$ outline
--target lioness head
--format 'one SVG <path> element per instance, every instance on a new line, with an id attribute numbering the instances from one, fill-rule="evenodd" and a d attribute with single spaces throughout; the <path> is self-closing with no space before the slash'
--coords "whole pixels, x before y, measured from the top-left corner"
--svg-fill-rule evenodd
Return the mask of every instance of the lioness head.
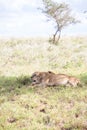
<path id="1" fill-rule="evenodd" d="M 47 72 L 34 72 L 31 77 L 32 83 L 33 85 L 37 84 L 41 84 L 42 82 L 46 82 L 46 80 L 50 77 L 48 76 L 55 74 L 53 72 L 49 71 Z"/>
<path id="2" fill-rule="evenodd" d="M 39 76 L 41 72 L 34 72 L 31 77 L 32 83 L 32 85 L 39 84 L 40 82 L 40 76 Z"/>

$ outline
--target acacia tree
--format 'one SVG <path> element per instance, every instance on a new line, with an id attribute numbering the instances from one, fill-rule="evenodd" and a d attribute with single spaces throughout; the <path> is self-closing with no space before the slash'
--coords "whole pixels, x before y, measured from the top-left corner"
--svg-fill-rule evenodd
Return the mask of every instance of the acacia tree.
<path id="1" fill-rule="evenodd" d="M 48 20 L 54 20 L 55 24 L 56 24 L 55 29 L 55 33 L 54 33 L 52 38 L 52 42 L 55 44 L 59 41 L 62 29 L 66 26 L 68 26 L 70 24 L 79 22 L 72 16 L 71 11 L 71 9 L 70 9 L 68 4 L 62 3 L 58 3 L 51 0 L 42 0 L 44 7 L 45 8 L 41 9 L 43 14 L 44 12 L 48 18 Z"/>

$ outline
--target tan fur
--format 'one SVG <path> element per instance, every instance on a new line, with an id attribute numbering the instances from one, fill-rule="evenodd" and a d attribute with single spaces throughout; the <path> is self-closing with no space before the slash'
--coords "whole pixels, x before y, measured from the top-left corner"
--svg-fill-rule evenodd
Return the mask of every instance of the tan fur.
<path id="1" fill-rule="evenodd" d="M 32 84 L 34 85 L 38 84 L 42 86 L 53 86 L 62 85 L 66 86 L 69 85 L 74 87 L 80 84 L 81 84 L 79 79 L 73 76 L 69 76 L 65 74 L 56 74 L 50 71 L 46 72 L 36 72 L 32 75 L 31 80 L 32 78 Z"/>
<path id="2" fill-rule="evenodd" d="M 49 75 L 53 75 L 54 73 L 50 71 L 46 72 L 34 72 L 31 77 L 32 83 L 32 85 L 35 85 L 40 84 L 44 86 L 46 82 L 47 83 L 49 81 L 46 79 L 49 79 Z M 47 80 L 48 81 L 46 81 L 46 80 Z"/>
<path id="3" fill-rule="evenodd" d="M 63 85 L 67 84 L 68 80 L 67 76 L 64 74 L 56 74 L 50 71 L 46 72 L 37 72 L 33 73 L 31 77 L 32 81 L 32 85 L 37 85 L 38 84 L 42 86 L 50 86 Z"/>
<path id="4" fill-rule="evenodd" d="M 74 87 L 79 86 L 77 85 L 82 86 L 81 83 L 81 81 L 77 78 L 73 76 L 69 76 L 69 84 Z"/>

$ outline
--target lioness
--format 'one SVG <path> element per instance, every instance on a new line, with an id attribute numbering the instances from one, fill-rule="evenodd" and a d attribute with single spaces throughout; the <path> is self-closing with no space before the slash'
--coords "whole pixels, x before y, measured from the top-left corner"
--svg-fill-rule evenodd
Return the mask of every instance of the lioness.
<path id="1" fill-rule="evenodd" d="M 74 87 L 78 85 L 81 85 L 80 80 L 73 76 L 69 76 L 65 74 L 56 74 L 50 71 L 46 72 L 36 72 L 32 75 L 31 80 L 32 78 L 32 85 L 36 85 L 37 84 L 43 86 L 53 86 L 62 85 L 66 86 L 69 85 Z"/>
<path id="2" fill-rule="evenodd" d="M 43 86 L 50 86 L 63 85 L 67 84 L 68 80 L 67 76 L 64 74 L 56 74 L 50 71 L 46 72 L 37 72 L 33 73 L 31 77 L 32 83 L 32 85 L 38 85 L 36 84 Z"/>

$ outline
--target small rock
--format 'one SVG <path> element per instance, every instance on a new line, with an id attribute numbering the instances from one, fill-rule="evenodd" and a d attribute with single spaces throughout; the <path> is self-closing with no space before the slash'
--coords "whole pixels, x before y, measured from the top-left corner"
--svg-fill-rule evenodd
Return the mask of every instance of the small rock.
<path id="1" fill-rule="evenodd" d="M 45 109 L 43 108 L 44 109 L 40 109 L 40 112 L 46 113 Z"/>
<path id="2" fill-rule="evenodd" d="M 17 121 L 17 119 L 13 117 L 11 117 L 6 120 L 10 123 L 13 123 Z"/>

